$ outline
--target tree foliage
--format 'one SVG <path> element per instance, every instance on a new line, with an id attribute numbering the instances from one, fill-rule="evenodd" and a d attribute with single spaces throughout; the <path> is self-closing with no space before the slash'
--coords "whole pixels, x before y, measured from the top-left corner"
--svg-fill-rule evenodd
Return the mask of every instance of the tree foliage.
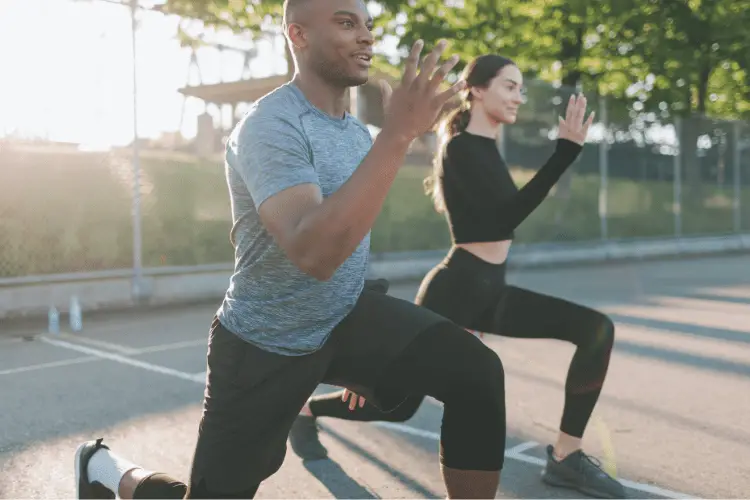
<path id="1" fill-rule="evenodd" d="M 283 1 L 279 0 L 248 1 L 244 0 L 168 0 L 158 9 L 164 12 L 180 16 L 185 18 L 201 20 L 207 27 L 228 28 L 237 33 L 248 32 L 255 34 L 261 33 L 266 25 L 273 23 L 279 23 L 281 18 Z"/>
<path id="2" fill-rule="evenodd" d="M 382 0 L 376 3 L 382 12 L 376 19 L 376 35 L 396 37 L 403 54 L 417 39 L 423 39 L 429 47 L 443 37 L 449 41 L 448 52 L 460 54 L 462 61 L 457 71 L 474 56 L 490 52 L 500 53 L 514 59 L 529 78 L 539 78 L 571 87 L 580 86 L 588 92 L 594 91 L 638 108 L 668 114 L 704 113 L 729 117 L 748 116 L 750 109 L 750 0 L 531 0 Z M 228 28 L 236 32 L 262 33 L 266 27 L 280 24 L 283 0 L 168 0 L 162 8 L 166 12 L 203 21 L 207 26 Z M 379 61 L 379 69 L 388 70 L 389 61 Z"/>

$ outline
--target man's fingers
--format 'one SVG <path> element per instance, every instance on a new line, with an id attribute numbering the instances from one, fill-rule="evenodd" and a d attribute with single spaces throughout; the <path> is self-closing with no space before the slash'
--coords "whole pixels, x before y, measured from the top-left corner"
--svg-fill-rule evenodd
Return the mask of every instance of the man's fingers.
<path id="1" fill-rule="evenodd" d="M 447 102 L 454 96 L 461 91 L 466 87 L 466 83 L 464 80 L 460 80 L 457 82 L 448 89 L 437 95 L 437 99 L 438 103 L 442 106 Z"/>
<path id="2" fill-rule="evenodd" d="M 434 49 L 426 56 L 424 60 L 418 76 L 416 78 L 416 82 L 419 87 L 423 87 L 428 81 L 434 71 L 436 65 L 445 48 L 446 44 L 446 40 L 440 40 Z"/>
<path id="3" fill-rule="evenodd" d="M 345 402 L 349 399 L 348 406 L 349 410 L 353 411 L 358 404 L 360 408 L 364 406 L 365 402 L 365 398 L 356 394 L 352 392 L 347 389 L 344 389 L 341 399 Z"/>
<path id="4" fill-rule="evenodd" d="M 423 40 L 419 40 L 413 45 L 408 58 L 407 56 L 404 72 L 402 78 L 402 85 L 409 87 L 416 77 L 417 68 L 423 46 Z"/>
<path id="5" fill-rule="evenodd" d="M 459 61 L 459 57 L 456 55 L 454 55 L 439 67 L 437 71 L 434 74 L 430 82 L 429 87 L 431 91 L 436 91 L 440 86 L 447 75 L 456 65 Z"/>
<path id="6" fill-rule="evenodd" d="M 386 108 L 389 106 L 390 101 L 393 91 L 389 84 L 384 80 L 380 80 L 381 94 L 382 92 L 383 107 Z"/>

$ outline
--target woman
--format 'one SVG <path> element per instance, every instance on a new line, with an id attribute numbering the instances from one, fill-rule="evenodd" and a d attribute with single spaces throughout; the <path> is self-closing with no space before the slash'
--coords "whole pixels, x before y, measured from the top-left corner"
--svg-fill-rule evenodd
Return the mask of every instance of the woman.
<path id="1" fill-rule="evenodd" d="M 614 340 L 614 323 L 602 313 L 567 301 L 506 284 L 506 261 L 515 230 L 545 198 L 560 177 L 579 155 L 593 119 L 593 113 L 584 121 L 586 98 L 571 96 L 564 119 L 560 118 L 558 139 L 555 152 L 533 178 L 519 190 L 515 185 L 495 142 L 502 125 L 516 122 L 518 109 L 522 102 L 522 74 L 512 60 L 496 55 L 485 55 L 474 59 L 463 72 L 467 84 L 461 106 L 447 118 L 441 130 L 439 148 L 429 186 L 437 211 L 446 214 L 453 245 L 446 258 L 425 276 L 415 302 L 444 316 L 468 330 L 517 338 L 553 338 L 573 343 L 577 348 L 567 375 L 564 406 L 557 443 L 547 447 L 547 462 L 542 479 L 548 484 L 575 488 L 584 493 L 605 498 L 624 498 L 624 489 L 581 450 L 581 440 L 602 388 Z M 324 454 L 324 450 L 316 438 L 311 441 L 315 417 L 326 416 L 359 421 L 406 421 L 414 415 L 424 397 L 414 396 L 391 413 L 385 413 L 360 399 L 358 409 L 356 394 L 347 402 L 350 392 L 344 391 L 311 398 L 302 411 L 291 437 L 295 448 Z"/>

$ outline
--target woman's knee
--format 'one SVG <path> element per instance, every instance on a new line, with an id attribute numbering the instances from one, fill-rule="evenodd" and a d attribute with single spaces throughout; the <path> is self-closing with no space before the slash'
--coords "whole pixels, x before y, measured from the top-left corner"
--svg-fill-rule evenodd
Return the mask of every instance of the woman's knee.
<path id="1" fill-rule="evenodd" d="M 416 413 L 421 405 L 423 398 L 422 396 L 409 396 L 406 400 L 393 410 L 384 414 L 385 420 L 391 422 L 404 422 L 411 419 Z"/>
<path id="2" fill-rule="evenodd" d="M 598 326 L 596 330 L 596 341 L 606 352 L 610 352 L 614 344 L 615 338 L 615 325 L 612 319 L 607 314 L 599 313 L 600 316 Z"/>
<path id="3" fill-rule="evenodd" d="M 612 319 L 607 315 L 595 310 L 588 310 L 587 318 L 580 321 L 577 328 L 577 335 L 573 336 L 573 342 L 586 351 L 610 352 L 613 346 L 615 338 L 615 325 Z"/>

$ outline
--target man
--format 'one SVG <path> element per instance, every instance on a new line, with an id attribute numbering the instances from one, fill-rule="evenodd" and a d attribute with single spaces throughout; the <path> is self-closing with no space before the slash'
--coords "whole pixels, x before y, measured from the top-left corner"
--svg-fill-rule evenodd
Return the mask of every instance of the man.
<path id="1" fill-rule="evenodd" d="M 79 498 L 113 497 L 115 491 L 122 498 L 253 498 L 261 482 L 276 472 L 284 460 L 288 433 L 302 406 L 320 383 L 339 385 L 357 392 L 385 411 L 394 408 L 411 393 L 427 394 L 441 400 L 445 407 L 441 445 L 441 468 L 449 498 L 494 498 L 504 457 L 505 426 L 504 375 L 500 359 L 481 342 L 437 314 L 365 286 L 370 232 L 411 142 L 432 127 L 445 102 L 462 88 L 462 82 L 442 91 L 442 81 L 458 60 L 454 57 L 435 70 L 445 44 L 441 44 L 422 61 L 421 71 L 417 71 L 422 45 L 419 41 L 410 53 L 400 85 L 394 90 L 383 84 L 386 112 L 382 131 L 374 142 L 364 125 L 346 112 L 346 89 L 366 83 L 372 54 L 371 21 L 361 0 L 286 0 L 284 27 L 298 67 L 294 79 L 261 99 L 235 129 L 227 145 L 226 172 L 234 223 L 231 233 L 236 265 L 226 296 L 210 328 L 204 406 L 189 484 L 143 469 L 111 452 L 100 440 L 83 443 L 76 453 L 75 464 Z"/>

